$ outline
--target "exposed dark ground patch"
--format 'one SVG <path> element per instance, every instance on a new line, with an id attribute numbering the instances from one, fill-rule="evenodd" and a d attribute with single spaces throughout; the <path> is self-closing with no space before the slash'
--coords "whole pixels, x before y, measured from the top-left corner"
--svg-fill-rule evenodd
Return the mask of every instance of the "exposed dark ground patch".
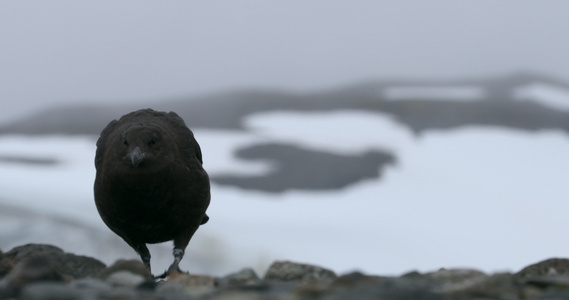
<path id="1" fill-rule="evenodd" d="M 395 164 L 395 157 L 388 153 L 377 151 L 372 151 L 359 155 L 343 155 L 321 152 L 284 144 L 265 144 L 251 146 L 238 150 L 236 154 L 239 158 L 250 160 L 258 160 L 269 161 L 275 165 L 275 169 L 267 175 L 246 177 L 230 175 L 218 175 L 210 178 L 215 183 L 271 192 L 280 192 L 291 189 L 308 190 L 340 189 L 362 180 L 380 177 L 386 167 Z"/>

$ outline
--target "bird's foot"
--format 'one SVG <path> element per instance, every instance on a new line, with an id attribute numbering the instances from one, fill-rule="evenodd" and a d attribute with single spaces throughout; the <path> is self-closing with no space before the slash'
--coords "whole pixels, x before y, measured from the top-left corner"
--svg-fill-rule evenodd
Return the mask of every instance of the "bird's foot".
<path id="1" fill-rule="evenodd" d="M 171 276 L 171 275 L 182 274 L 190 274 L 190 273 L 182 271 L 183 270 L 177 269 L 172 271 L 169 269 L 165 271 L 163 271 L 165 272 L 157 276 L 154 276 L 154 279 L 157 280 L 165 279 Z"/>
<path id="2" fill-rule="evenodd" d="M 180 269 L 177 265 L 171 265 L 164 273 L 158 276 L 154 276 L 154 279 L 165 279 L 171 275 L 176 274 L 189 274 L 189 272 L 185 272 Z"/>
<path id="3" fill-rule="evenodd" d="M 155 279 L 163 279 L 171 275 L 172 274 L 189 274 L 188 272 L 184 272 L 180 270 L 179 265 L 180 262 L 183 257 L 184 253 L 184 249 L 175 248 L 173 251 L 174 261 L 166 271 L 162 274 L 158 276 L 154 276 Z"/>

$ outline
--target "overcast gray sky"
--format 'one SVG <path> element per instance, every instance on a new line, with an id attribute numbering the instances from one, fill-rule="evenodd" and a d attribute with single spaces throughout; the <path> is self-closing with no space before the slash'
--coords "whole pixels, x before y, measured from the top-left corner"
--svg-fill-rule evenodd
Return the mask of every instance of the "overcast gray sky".
<path id="1" fill-rule="evenodd" d="M 222 90 L 248 87 L 275 88 L 304 91 L 349 84 L 364 80 L 391 78 L 446 78 L 503 74 L 520 70 L 531 70 L 569 80 L 569 1 L 527 1 L 523 0 L 477 1 L 440 0 L 436 1 L 362 1 L 354 0 L 336 1 L 276 0 L 177 1 L 104 0 L 92 1 L 63 0 L 43 1 L 0 1 L 0 122 L 46 105 L 58 102 L 85 102 L 116 103 L 120 101 L 143 101 L 174 96 L 188 96 Z"/>

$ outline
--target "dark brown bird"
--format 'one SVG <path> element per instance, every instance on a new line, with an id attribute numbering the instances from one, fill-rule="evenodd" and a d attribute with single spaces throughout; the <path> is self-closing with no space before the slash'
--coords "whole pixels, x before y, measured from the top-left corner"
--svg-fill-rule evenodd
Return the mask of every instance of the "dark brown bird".
<path id="1" fill-rule="evenodd" d="M 96 174 L 94 189 L 95 202 L 101 218 L 110 229 L 125 240 L 140 256 L 145 265 L 150 269 L 150 253 L 146 245 L 174 240 L 174 261 L 165 273 L 159 277 L 164 277 L 173 272 L 180 272 L 178 265 L 183 258 L 185 249 L 198 227 L 209 220 L 206 210 L 210 202 L 210 187 L 209 178 L 202 166 L 203 161 L 201 150 L 191 131 L 174 111 L 168 113 L 155 111 L 151 109 L 143 109 L 124 115 L 118 120 L 111 121 L 103 130 L 98 140 L 95 160 Z"/>

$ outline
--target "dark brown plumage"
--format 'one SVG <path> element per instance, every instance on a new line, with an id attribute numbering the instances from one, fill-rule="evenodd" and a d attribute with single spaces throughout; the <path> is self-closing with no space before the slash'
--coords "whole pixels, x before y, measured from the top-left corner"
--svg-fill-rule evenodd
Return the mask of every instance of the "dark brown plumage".
<path id="1" fill-rule="evenodd" d="M 210 187 L 208 175 L 202 166 L 202 155 L 201 150 L 191 131 L 175 112 L 158 112 L 151 109 L 143 109 L 124 115 L 118 120 L 111 121 L 103 130 L 98 140 L 95 160 L 96 174 L 94 189 L 95 202 L 100 216 L 108 227 L 127 242 L 140 256 L 143 261 L 150 270 L 150 254 L 146 244 L 159 243 L 174 240 L 174 262 L 162 276 L 166 276 L 172 272 L 179 271 L 178 265 L 190 240 L 198 227 L 208 221 L 206 210 L 210 202 Z"/>

